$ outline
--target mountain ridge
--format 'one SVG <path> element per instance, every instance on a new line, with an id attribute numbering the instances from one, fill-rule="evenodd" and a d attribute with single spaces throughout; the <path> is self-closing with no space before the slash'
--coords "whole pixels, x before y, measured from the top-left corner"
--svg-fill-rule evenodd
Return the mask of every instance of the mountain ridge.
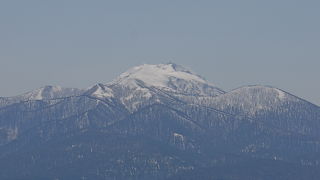
<path id="1" fill-rule="evenodd" d="M 266 86 L 244 86 L 228 92 L 221 91 L 216 87 L 181 67 L 171 63 L 151 66 L 145 65 L 136 68 L 138 75 L 128 73 L 122 76 L 122 83 L 112 83 L 94 85 L 84 90 L 68 90 L 64 94 L 63 88 L 47 87 L 17 98 L 0 98 L 0 179 L 57 179 L 79 180 L 84 178 L 91 179 L 127 179 L 131 180 L 158 179 L 193 179 L 198 176 L 208 180 L 213 178 L 226 180 L 247 179 L 278 179 L 272 172 L 279 172 L 282 178 L 297 180 L 303 175 L 315 180 L 319 177 L 320 158 L 320 107 L 277 88 Z M 160 85 L 154 82 L 158 77 L 153 78 L 151 73 L 160 73 Z M 148 72 L 147 82 L 141 74 L 141 68 Z M 230 169 L 240 169 L 245 165 L 244 171 L 230 171 Z M 296 169 L 301 169 L 301 176 L 296 175 Z M 155 71 L 155 67 L 160 69 Z"/>
<path id="2" fill-rule="evenodd" d="M 62 97 L 66 97 L 75 95 L 86 94 L 91 91 L 95 88 L 100 92 L 96 92 L 96 95 L 102 98 L 104 93 L 106 97 L 113 97 L 112 90 L 110 87 L 118 85 L 122 81 L 128 81 L 133 80 L 142 82 L 148 86 L 153 86 L 159 88 L 163 88 L 163 84 L 154 84 L 150 83 L 150 79 L 147 79 L 147 84 L 144 78 L 147 77 L 133 78 L 126 79 L 123 77 L 129 76 L 133 74 L 137 71 L 143 70 L 148 72 L 145 76 L 150 75 L 152 80 L 152 76 L 159 73 L 159 71 L 152 72 L 153 68 L 157 69 L 161 69 L 169 72 L 168 78 L 172 77 L 177 78 L 179 76 L 170 76 L 171 71 L 173 70 L 177 72 L 184 72 L 190 74 L 195 77 L 200 78 L 200 82 L 213 86 L 215 87 L 213 88 L 219 92 L 213 96 L 218 96 L 222 94 L 229 93 L 245 88 L 251 88 L 255 87 L 268 88 L 275 89 L 310 103 L 308 100 L 304 99 L 286 91 L 273 86 L 267 85 L 255 84 L 257 85 L 246 85 L 233 89 L 229 91 L 224 91 L 220 88 L 216 87 L 211 83 L 207 81 L 201 76 L 182 66 L 174 63 L 167 63 L 165 64 L 158 64 L 154 65 L 146 64 L 135 66 L 123 73 L 110 82 L 105 84 L 101 83 L 97 83 L 97 84 L 85 89 L 71 88 L 65 88 L 60 86 L 56 86 L 48 85 L 28 92 L 20 95 L 8 97 L 0 97 L 0 98 L 4 99 L 8 99 L 29 100 L 33 100 L 52 99 Z M 49 95 L 42 97 L 43 91 L 48 91 L 47 94 Z M 122 84 L 125 86 L 129 86 L 131 82 L 127 82 Z M 206 94 L 194 94 L 201 96 L 209 96 Z M 185 92 L 178 91 L 177 93 L 183 94 Z M 158 78 L 155 78 L 154 81 L 159 80 Z M 102 92 L 107 90 L 106 89 L 110 92 Z M 95 92 L 91 92 L 93 96 Z M 312 103 L 316 106 L 320 107 L 316 104 Z M 69 92 L 64 92 L 62 91 L 71 91 Z M 58 92 L 62 92 L 61 94 L 57 93 Z M 165 88 L 169 89 L 171 88 L 166 87 Z M 194 80 L 194 78 L 190 80 Z"/>

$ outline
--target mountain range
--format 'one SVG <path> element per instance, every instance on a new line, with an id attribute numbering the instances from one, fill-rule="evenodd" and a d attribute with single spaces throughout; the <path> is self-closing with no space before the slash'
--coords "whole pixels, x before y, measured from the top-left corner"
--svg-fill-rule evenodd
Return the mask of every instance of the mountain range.
<path id="1" fill-rule="evenodd" d="M 8 180 L 29 179 L 38 180 L 48 179 L 52 180 L 115 179 L 119 180 L 178 179 L 249 180 L 320 179 L 320 107 L 281 89 L 269 86 L 245 86 L 226 92 L 190 70 L 174 63 L 151 65 L 145 64 L 131 68 L 109 83 L 94 85 L 86 89 L 66 88 L 55 86 L 48 86 L 17 96 L 0 98 L 0 179 Z"/>

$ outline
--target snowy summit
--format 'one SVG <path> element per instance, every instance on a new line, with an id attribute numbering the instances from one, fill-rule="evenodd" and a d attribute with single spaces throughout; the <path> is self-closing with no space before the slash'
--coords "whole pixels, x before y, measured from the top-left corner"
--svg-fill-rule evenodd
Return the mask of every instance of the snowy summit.
<path id="1" fill-rule="evenodd" d="M 138 66 L 131 68 L 127 71 L 121 74 L 114 82 L 115 83 L 129 84 L 133 83 L 137 80 L 138 80 L 142 81 L 148 85 L 158 87 L 168 87 L 168 83 L 169 84 L 171 79 L 175 78 L 176 79 L 181 79 L 187 81 L 194 81 L 202 83 L 207 83 L 204 79 L 181 66 L 175 64 L 169 63 L 171 64 L 162 64 L 152 65 L 146 64 Z"/>
<path id="2" fill-rule="evenodd" d="M 117 78 L 110 83 L 125 86 L 132 88 L 136 88 L 139 84 L 143 83 L 144 86 L 153 87 L 165 90 L 188 94 L 205 95 L 216 96 L 225 92 L 216 87 L 211 83 L 210 83 L 200 76 L 196 74 L 184 67 L 173 63 L 169 63 L 165 64 L 159 64 L 155 65 L 145 64 L 131 68 L 127 71 L 123 73 Z"/>

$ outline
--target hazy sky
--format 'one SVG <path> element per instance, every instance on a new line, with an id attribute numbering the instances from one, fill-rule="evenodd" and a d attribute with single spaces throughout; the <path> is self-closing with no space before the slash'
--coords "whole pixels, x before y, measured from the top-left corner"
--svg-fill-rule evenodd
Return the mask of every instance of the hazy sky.
<path id="1" fill-rule="evenodd" d="M 171 61 L 190 68 L 223 89 L 230 90 L 245 85 L 262 84 L 275 86 L 320 105 L 320 0 L 270 0 L 266 1 L 228 0 L 217 1 L 213 0 L 148 0 L 142 1 L 138 0 L 116 1 L 104 0 L 98 1 L 90 0 L 37 0 L 0 0 L 0 96 L 7 96 L 16 95 L 48 84 L 69 87 L 85 88 L 99 82 L 105 83 L 110 81 L 122 72 L 132 66 L 144 63 L 156 64 Z"/>

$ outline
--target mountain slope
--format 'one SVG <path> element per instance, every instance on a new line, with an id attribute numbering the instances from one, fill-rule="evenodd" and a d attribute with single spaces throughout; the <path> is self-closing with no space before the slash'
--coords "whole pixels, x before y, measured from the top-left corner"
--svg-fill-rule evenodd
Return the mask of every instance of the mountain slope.
<path id="1" fill-rule="evenodd" d="M 12 97 L 0 97 L 0 107 L 6 106 L 11 104 L 16 103 L 23 101 L 43 100 L 50 99 L 64 98 L 65 97 L 74 96 L 82 94 L 84 91 L 80 89 L 74 88 L 63 88 L 59 86 L 46 86 L 41 88 L 28 92 L 24 94 Z"/>
<path id="2" fill-rule="evenodd" d="M 94 86 L 87 91 L 86 94 L 100 98 L 115 98 L 121 101 L 126 106 L 128 110 L 132 112 L 146 105 L 161 101 L 161 97 L 159 97 L 159 91 L 166 93 L 184 94 L 188 95 L 203 96 L 216 96 L 224 93 L 224 91 L 210 83 L 198 75 L 181 66 L 170 63 L 168 64 L 148 65 L 146 64 L 134 67 L 123 73 L 117 78 L 110 83 L 104 85 L 100 84 Z"/>
<path id="3" fill-rule="evenodd" d="M 291 94 L 279 89 L 267 86 L 248 86 L 237 89 L 215 98 L 211 103 L 212 106 L 226 112 L 229 112 L 233 114 L 239 114 L 253 118 L 275 127 L 280 127 L 289 131 L 304 134 L 311 135 L 319 137 L 320 121 L 320 108 L 313 104 Z"/>
<path id="4" fill-rule="evenodd" d="M 132 68 L 108 84 L 97 84 L 85 90 L 46 87 L 17 97 L 1 99 L 2 105 L 0 109 L 0 179 L 7 179 L 104 179 L 197 179 L 195 178 L 232 180 L 239 179 L 300 179 L 304 176 L 311 180 L 319 178 L 320 155 L 320 108 L 304 100 L 282 90 L 267 86 L 245 86 L 229 92 L 225 92 L 189 70 L 171 63 L 155 65 L 143 65 Z"/>

